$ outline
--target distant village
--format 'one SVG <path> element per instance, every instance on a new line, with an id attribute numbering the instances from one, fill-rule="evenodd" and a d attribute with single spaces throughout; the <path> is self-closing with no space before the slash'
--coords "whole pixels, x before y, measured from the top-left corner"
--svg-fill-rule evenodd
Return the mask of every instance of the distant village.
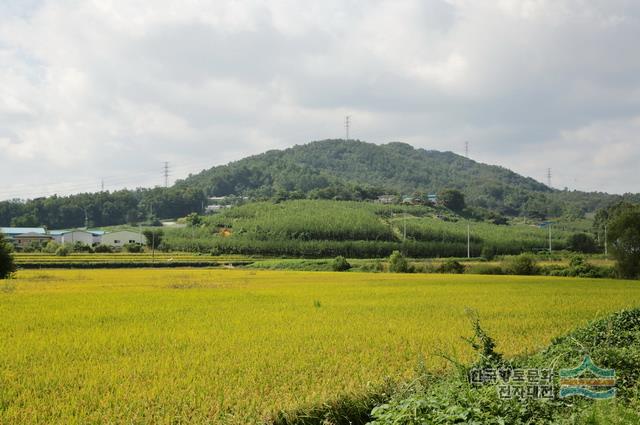
<path id="1" fill-rule="evenodd" d="M 4 234 L 5 238 L 19 250 L 22 250 L 34 246 L 44 246 L 51 241 L 61 244 L 73 244 L 80 243 L 88 246 L 105 245 L 115 249 L 122 249 L 125 245 L 132 244 L 138 244 L 142 245 L 146 244 L 146 238 L 141 232 L 137 232 L 130 230 L 119 230 L 111 232 L 100 230 L 79 229 L 55 230 L 48 231 L 42 227 L 27 228 L 25 227 L 0 227 L 0 232 Z"/>

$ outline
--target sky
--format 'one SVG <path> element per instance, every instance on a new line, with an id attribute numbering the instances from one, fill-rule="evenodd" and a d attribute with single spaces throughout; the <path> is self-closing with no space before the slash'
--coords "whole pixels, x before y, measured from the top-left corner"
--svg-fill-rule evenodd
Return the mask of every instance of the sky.
<path id="1" fill-rule="evenodd" d="M 117 0 L 1 0 L 0 5 L 0 199 L 23 198 L 127 187 L 163 185 L 163 162 L 169 162 L 170 182 L 207 168 L 270 150 L 324 139 L 345 137 L 344 118 L 351 115 L 350 137 L 377 144 L 399 141 L 423 148 L 463 153 L 466 140 L 472 160 L 503 166 L 546 183 L 550 167 L 553 187 L 616 193 L 640 192 L 640 53 L 640 3 L 636 0 L 366 0 L 281 1 Z"/>

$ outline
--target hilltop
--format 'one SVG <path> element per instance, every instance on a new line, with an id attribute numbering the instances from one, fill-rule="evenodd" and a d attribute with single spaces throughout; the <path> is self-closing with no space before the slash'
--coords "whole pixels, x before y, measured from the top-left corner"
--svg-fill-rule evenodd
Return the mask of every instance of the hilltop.
<path id="1" fill-rule="evenodd" d="M 522 176 L 503 167 L 480 163 L 454 153 L 414 148 L 408 144 L 396 142 L 379 145 L 360 141 L 324 140 L 296 146 L 282 150 L 273 150 L 201 172 L 177 183 L 178 186 L 197 188 L 212 196 L 243 195 L 261 199 L 277 197 L 288 198 L 363 199 L 373 198 L 382 193 L 411 194 L 415 192 L 436 193 L 445 189 L 457 189 L 464 193 L 468 205 L 510 216 L 522 215 L 540 218 L 566 215 L 579 216 L 594 211 L 622 198 L 618 195 L 555 190 L 529 177 Z"/>

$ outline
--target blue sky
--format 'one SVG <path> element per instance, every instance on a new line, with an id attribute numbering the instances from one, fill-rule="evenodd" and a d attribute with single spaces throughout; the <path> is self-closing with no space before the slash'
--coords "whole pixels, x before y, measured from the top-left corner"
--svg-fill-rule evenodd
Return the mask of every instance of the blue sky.
<path id="1" fill-rule="evenodd" d="M 162 184 L 162 163 L 169 160 L 173 178 L 271 149 L 344 135 L 343 116 L 352 115 L 352 137 L 376 143 L 403 141 L 418 147 L 462 153 L 468 140 L 472 159 L 504 166 L 542 181 L 551 167 L 554 187 L 622 193 L 639 191 L 640 131 L 640 56 L 636 53 L 640 34 L 640 2 L 613 0 L 535 0 L 478 2 L 469 0 L 323 1 L 293 1 L 43 0 L 0 2 L 0 151 L 2 155 L 0 199 L 98 190 L 103 180 L 107 189 Z"/>

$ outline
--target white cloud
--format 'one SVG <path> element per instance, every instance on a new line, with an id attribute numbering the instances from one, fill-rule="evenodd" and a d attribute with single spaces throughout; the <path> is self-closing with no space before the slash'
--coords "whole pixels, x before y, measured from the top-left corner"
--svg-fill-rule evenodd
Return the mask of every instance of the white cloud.
<path id="1" fill-rule="evenodd" d="M 484 162 L 501 164 L 542 181 L 547 166 L 556 170 L 555 186 L 616 192 L 635 191 L 640 180 L 635 171 L 640 155 L 637 139 L 640 110 L 640 62 L 635 41 L 640 38 L 640 4 L 626 0 L 502 0 L 488 3 L 468 0 L 328 1 L 319 2 L 275 1 L 63 0 L 6 0 L 0 7 L 0 149 L 3 154 L 0 197 L 95 189 L 106 175 L 107 188 L 161 183 L 161 161 L 171 161 L 176 177 L 249 154 L 343 134 L 343 115 L 353 115 L 353 137 L 380 143 L 398 139 L 425 148 L 461 151 L 465 140 L 471 141 L 473 155 Z"/>

